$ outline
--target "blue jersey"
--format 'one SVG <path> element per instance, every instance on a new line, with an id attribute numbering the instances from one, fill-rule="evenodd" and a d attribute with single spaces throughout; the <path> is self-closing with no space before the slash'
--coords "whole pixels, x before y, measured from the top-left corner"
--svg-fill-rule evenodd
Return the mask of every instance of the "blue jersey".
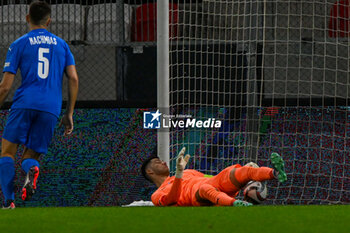
<path id="1" fill-rule="evenodd" d="M 75 65 L 74 58 L 66 42 L 60 38 L 49 32 L 45 29 L 37 29 L 31 31 L 12 43 L 8 51 L 3 72 L 9 72 L 15 74 L 19 68 L 21 72 L 22 82 L 16 92 L 13 100 L 12 109 L 32 109 L 52 113 L 58 117 L 61 111 L 62 99 L 62 86 L 63 76 L 66 66 Z"/>

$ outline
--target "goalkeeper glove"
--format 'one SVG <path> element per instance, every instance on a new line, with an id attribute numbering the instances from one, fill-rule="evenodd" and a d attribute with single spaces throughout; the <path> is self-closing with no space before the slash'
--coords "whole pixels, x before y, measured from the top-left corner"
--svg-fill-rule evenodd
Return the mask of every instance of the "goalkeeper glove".
<path id="1" fill-rule="evenodd" d="M 240 206 L 252 206 L 254 205 L 250 203 L 245 201 L 237 200 L 235 202 L 234 200 L 233 206 L 237 207 Z"/>
<path id="2" fill-rule="evenodd" d="M 187 163 L 188 163 L 190 156 L 188 153 L 184 158 L 184 156 L 186 149 L 184 146 L 178 155 L 176 162 L 176 170 L 175 177 L 178 178 L 182 178 L 184 169 L 185 169 Z"/>

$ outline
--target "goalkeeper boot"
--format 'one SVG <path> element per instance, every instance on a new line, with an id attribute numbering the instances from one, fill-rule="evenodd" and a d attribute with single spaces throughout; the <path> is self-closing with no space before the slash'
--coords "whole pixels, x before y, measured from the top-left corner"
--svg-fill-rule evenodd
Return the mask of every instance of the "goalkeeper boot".
<path id="1" fill-rule="evenodd" d="M 274 169 L 274 176 L 282 183 L 286 181 L 287 179 L 287 177 L 284 166 L 284 162 L 281 156 L 277 153 L 272 153 L 270 158 L 272 163 L 272 165 Z"/>
<path id="2" fill-rule="evenodd" d="M 244 206 L 244 207 L 247 206 L 253 206 L 253 204 L 248 202 L 239 200 L 235 200 L 233 203 L 233 206 L 237 207 Z"/>
<path id="3" fill-rule="evenodd" d="M 22 189 L 22 200 L 27 201 L 31 199 L 35 192 L 36 188 L 37 179 L 39 175 L 39 169 L 37 166 L 32 166 L 27 174 L 26 179 L 24 185 Z"/>
<path id="4" fill-rule="evenodd" d="M 7 200 L 2 208 L 3 209 L 15 209 L 15 207 L 14 200 L 8 199 L 10 200 Z"/>

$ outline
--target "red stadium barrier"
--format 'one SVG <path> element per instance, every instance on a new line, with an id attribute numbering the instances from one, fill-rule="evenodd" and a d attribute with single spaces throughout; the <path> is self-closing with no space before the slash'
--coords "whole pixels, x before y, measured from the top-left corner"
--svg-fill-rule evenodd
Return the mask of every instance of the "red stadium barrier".
<path id="1" fill-rule="evenodd" d="M 144 4 L 136 9 L 136 13 L 135 19 L 132 25 L 131 41 L 137 41 L 141 42 L 150 41 L 157 41 L 157 3 L 149 3 L 148 4 Z M 170 2 L 169 7 L 170 11 L 169 12 L 169 19 L 170 25 L 176 25 L 178 21 L 178 8 L 177 4 L 171 4 Z M 178 27 L 174 26 L 169 28 L 169 38 L 177 38 L 177 28 Z"/>
<path id="2" fill-rule="evenodd" d="M 335 3 L 334 4 L 331 10 L 330 15 L 330 19 L 329 23 L 328 30 L 329 37 L 350 37 L 350 30 L 349 32 L 350 26 L 350 1 L 348 0 L 342 0 Z"/>

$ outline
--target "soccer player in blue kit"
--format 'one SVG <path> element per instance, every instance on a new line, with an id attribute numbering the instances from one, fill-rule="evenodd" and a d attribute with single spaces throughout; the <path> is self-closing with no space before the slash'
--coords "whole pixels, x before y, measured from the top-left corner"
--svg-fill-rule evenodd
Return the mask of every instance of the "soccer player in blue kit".
<path id="1" fill-rule="evenodd" d="M 35 191 L 39 172 L 39 164 L 38 159 L 41 154 L 46 154 L 61 110 L 62 102 L 62 84 L 64 71 L 68 78 L 68 94 L 69 98 L 65 115 L 62 118 L 61 123 L 65 129 L 65 135 L 71 134 L 73 129 L 73 113 L 78 91 L 78 76 L 76 71 L 74 58 L 66 42 L 55 35 L 46 30 L 50 22 L 51 8 L 46 2 L 36 1 L 31 4 L 26 19 L 29 25 L 30 32 L 21 37 L 11 44 L 8 51 L 3 71 L 3 78 L 0 84 L 0 105 L 5 100 L 13 83 L 18 67 L 21 71 L 22 81 L 15 94 L 8 119 L 2 137 L 0 165 L 0 182 L 5 202 L 3 208 L 11 209 L 15 208 L 14 197 L 15 155 L 20 144 L 24 146 L 21 167 L 27 173 L 22 192 L 22 200 L 30 200 Z"/>

